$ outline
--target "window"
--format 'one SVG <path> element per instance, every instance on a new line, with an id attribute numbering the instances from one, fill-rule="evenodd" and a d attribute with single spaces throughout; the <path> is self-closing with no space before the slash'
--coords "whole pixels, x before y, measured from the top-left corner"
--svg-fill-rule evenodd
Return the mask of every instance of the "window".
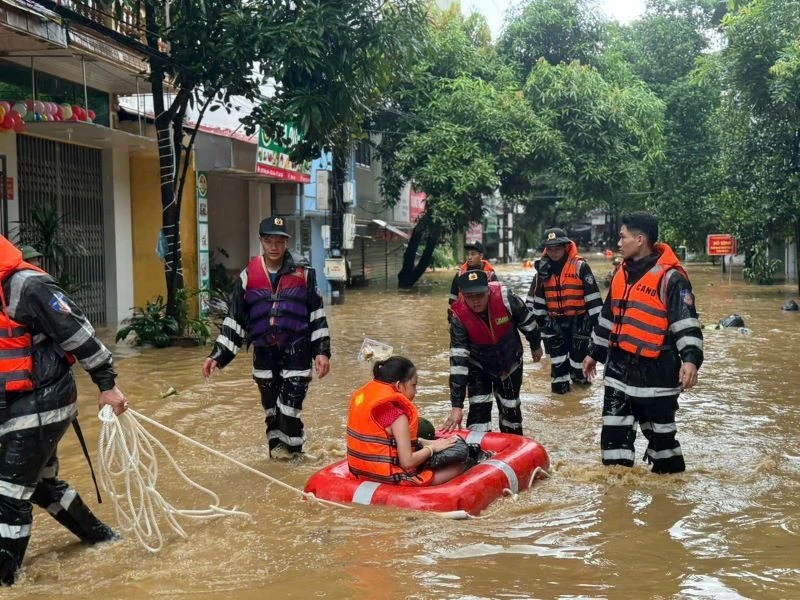
<path id="1" fill-rule="evenodd" d="M 356 164 L 365 167 L 371 167 L 371 146 L 368 139 L 364 139 L 359 142 L 355 151 L 355 160 Z"/>
<path id="2" fill-rule="evenodd" d="M 84 108 L 84 92 L 82 84 L 70 81 L 39 71 L 35 71 L 37 100 L 55 102 L 59 104 L 79 105 Z M 24 101 L 31 98 L 32 93 L 31 70 L 6 62 L 0 61 L 0 100 L 6 100 L 12 103 L 18 101 Z M 103 91 L 87 87 L 87 94 L 89 106 L 95 113 L 94 122 L 101 125 L 109 126 L 109 95 Z"/>

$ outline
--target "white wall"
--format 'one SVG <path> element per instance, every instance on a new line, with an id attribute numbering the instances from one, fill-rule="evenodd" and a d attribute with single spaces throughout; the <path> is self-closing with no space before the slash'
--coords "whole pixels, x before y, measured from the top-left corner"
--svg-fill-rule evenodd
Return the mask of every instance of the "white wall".
<path id="1" fill-rule="evenodd" d="M 263 251 L 260 242 L 260 237 L 258 233 L 258 228 L 261 221 L 270 215 L 271 197 L 269 184 L 263 184 L 256 182 L 250 182 L 248 190 L 249 196 L 249 223 L 248 225 L 249 257 L 261 255 Z"/>
<path id="2" fill-rule="evenodd" d="M 132 228 L 129 151 L 125 149 L 107 149 L 102 152 L 104 208 L 104 230 L 107 321 L 109 325 L 120 322 L 131 315 L 134 302 Z"/>

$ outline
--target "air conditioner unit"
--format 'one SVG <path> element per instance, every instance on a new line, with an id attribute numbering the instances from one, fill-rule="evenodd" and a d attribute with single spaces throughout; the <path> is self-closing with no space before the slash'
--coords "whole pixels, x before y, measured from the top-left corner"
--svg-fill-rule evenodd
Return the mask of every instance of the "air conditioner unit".
<path id="1" fill-rule="evenodd" d="M 352 181 L 345 181 L 343 185 L 343 203 L 348 205 L 353 204 L 354 198 L 354 185 Z"/>

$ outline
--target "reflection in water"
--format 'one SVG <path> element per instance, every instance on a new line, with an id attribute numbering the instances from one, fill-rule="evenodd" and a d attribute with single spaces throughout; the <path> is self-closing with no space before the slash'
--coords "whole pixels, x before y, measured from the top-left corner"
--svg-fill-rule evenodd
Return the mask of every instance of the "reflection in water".
<path id="1" fill-rule="evenodd" d="M 69 594 L 86 598 L 200 597 L 287 598 L 624 598 L 800 598 L 800 440 L 800 380 L 796 350 L 800 345 L 800 314 L 778 310 L 793 289 L 787 286 L 762 288 L 727 282 L 713 267 L 691 267 L 702 322 L 709 325 L 734 312 L 742 315 L 751 335 L 732 330 L 706 330 L 706 359 L 697 388 L 682 396 L 678 417 L 679 439 L 687 458 L 688 472 L 677 476 L 654 476 L 641 462 L 632 469 L 603 467 L 598 459 L 602 384 L 556 397 L 549 393 L 549 363 L 526 363 L 522 395 L 525 432 L 539 439 L 551 454 L 553 479 L 541 481 L 515 499 L 503 498 L 487 510 L 487 518 L 452 523 L 428 514 L 363 506 L 347 512 L 314 505 L 163 433 L 154 431 L 195 481 L 221 492 L 223 503 L 250 512 L 251 518 L 185 523 L 189 541 L 168 535 L 163 552 L 151 557 L 130 538 L 110 547 L 84 548 L 39 510 L 23 578 L 17 587 L 2 591 L 2 598 L 48 598 Z M 451 272 L 426 276 L 426 285 L 409 292 L 379 289 L 348 292 L 346 304 L 328 307 L 334 353 L 330 377 L 312 384 L 303 414 L 310 439 L 304 464 L 268 461 L 260 404 L 250 376 L 249 356 L 243 355 L 209 384 L 200 379 L 203 349 L 117 350 L 120 383 L 142 413 L 299 488 L 317 468 L 344 457 L 344 428 L 348 395 L 370 377 L 370 365 L 355 360 L 365 336 L 388 343 L 420 365 L 420 414 L 441 425 L 448 412 L 448 337 L 445 317 Z M 62 447 L 62 471 L 89 498 L 91 479 L 74 438 L 69 434 Z M 89 380 L 81 377 L 82 424 L 91 445 L 99 432 Z M 191 506 L 193 493 L 165 474 L 162 491 L 176 505 Z M 507 267 L 499 275 L 525 293 L 530 272 Z M 106 504 L 97 513 L 113 520 Z M 595 271 L 601 278 L 608 267 L 600 263 Z M 171 386 L 178 395 L 160 397 Z M 646 443 L 640 439 L 636 450 L 642 455 Z"/>

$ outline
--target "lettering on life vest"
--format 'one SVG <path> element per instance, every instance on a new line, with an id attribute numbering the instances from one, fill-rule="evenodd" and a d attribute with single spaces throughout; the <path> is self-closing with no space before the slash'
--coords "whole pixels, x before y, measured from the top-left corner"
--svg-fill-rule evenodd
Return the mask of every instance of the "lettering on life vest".
<path id="1" fill-rule="evenodd" d="M 649 286 L 642 284 L 638 284 L 635 288 L 637 292 L 641 292 L 653 297 L 656 297 L 657 291 Z"/>
<path id="2" fill-rule="evenodd" d="M 508 316 L 505 316 L 495 319 L 495 323 L 496 325 L 500 325 L 509 321 L 509 317 Z"/>

